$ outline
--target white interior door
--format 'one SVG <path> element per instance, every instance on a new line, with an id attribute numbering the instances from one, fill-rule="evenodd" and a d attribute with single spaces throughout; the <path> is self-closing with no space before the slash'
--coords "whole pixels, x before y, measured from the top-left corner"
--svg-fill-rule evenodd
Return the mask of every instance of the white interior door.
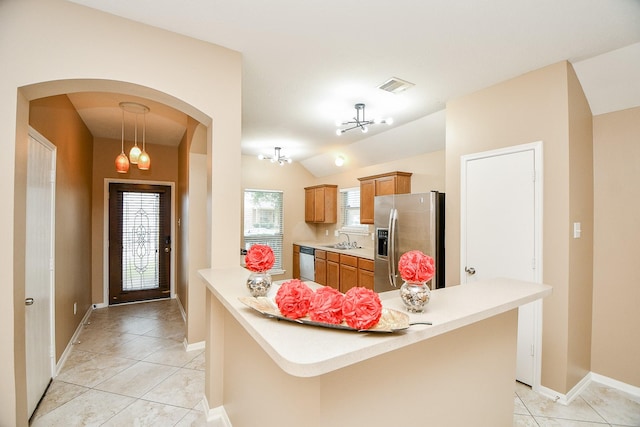
<path id="1" fill-rule="evenodd" d="M 536 174 L 536 146 L 541 150 L 539 145 L 533 144 L 509 149 L 463 157 L 462 172 L 461 230 L 462 234 L 461 251 L 461 282 L 466 283 L 496 277 L 505 277 L 539 283 L 541 277 L 539 265 L 540 259 L 538 252 L 540 240 L 539 201 Z M 537 319 L 536 302 L 519 308 L 516 380 L 533 386 L 536 369 Z"/>
<path id="2" fill-rule="evenodd" d="M 27 401 L 29 416 L 31 416 L 51 380 L 54 365 L 53 352 L 53 303 L 53 246 L 55 154 L 55 148 L 42 137 L 30 132 L 28 146 L 27 199 L 25 273 L 25 322 Z"/>

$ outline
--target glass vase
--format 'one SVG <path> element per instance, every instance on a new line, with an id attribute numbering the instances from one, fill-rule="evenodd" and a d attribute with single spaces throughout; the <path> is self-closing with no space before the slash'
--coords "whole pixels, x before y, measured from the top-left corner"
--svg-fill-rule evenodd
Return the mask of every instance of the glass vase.
<path id="1" fill-rule="evenodd" d="M 249 290 L 250 294 L 254 297 L 266 296 L 271 286 L 272 279 L 269 273 L 265 272 L 251 272 L 247 280 L 247 287 Z"/>
<path id="2" fill-rule="evenodd" d="M 423 312 L 427 303 L 429 302 L 431 293 L 429 288 L 426 283 L 414 283 L 404 282 L 400 289 L 400 297 L 406 308 L 410 312 L 415 313 L 419 313 Z"/>

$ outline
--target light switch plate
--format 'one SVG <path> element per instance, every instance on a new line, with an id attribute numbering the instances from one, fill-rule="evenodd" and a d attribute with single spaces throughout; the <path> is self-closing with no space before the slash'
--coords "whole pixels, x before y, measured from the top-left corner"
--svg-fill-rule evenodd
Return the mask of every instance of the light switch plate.
<path id="1" fill-rule="evenodd" d="M 573 225 L 573 235 L 574 239 L 580 238 L 581 236 L 581 223 L 579 222 L 574 222 Z"/>

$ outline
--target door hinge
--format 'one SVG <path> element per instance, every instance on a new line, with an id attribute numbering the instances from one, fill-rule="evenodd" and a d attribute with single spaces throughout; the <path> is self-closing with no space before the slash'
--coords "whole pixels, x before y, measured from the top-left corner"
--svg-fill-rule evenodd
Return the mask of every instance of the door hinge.
<path id="1" fill-rule="evenodd" d="M 535 353 L 534 350 L 534 344 L 531 344 L 530 349 L 530 356 L 532 356 L 533 357 Z"/>
<path id="2" fill-rule="evenodd" d="M 54 259 L 52 258 L 50 258 L 49 267 L 50 271 L 53 271 L 55 266 Z"/>
<path id="3" fill-rule="evenodd" d="M 531 267 L 534 271 L 536 268 L 536 260 L 537 259 L 533 258 L 531 263 Z"/>

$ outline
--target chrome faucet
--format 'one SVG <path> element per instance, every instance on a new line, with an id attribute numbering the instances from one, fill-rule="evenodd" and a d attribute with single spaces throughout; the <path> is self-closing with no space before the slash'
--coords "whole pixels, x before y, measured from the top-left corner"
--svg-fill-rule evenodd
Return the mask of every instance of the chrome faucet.
<path id="1" fill-rule="evenodd" d="M 347 243 L 349 247 L 351 245 L 350 240 L 350 238 L 348 234 L 344 232 L 339 232 L 339 235 L 344 234 L 347 238 Z"/>

